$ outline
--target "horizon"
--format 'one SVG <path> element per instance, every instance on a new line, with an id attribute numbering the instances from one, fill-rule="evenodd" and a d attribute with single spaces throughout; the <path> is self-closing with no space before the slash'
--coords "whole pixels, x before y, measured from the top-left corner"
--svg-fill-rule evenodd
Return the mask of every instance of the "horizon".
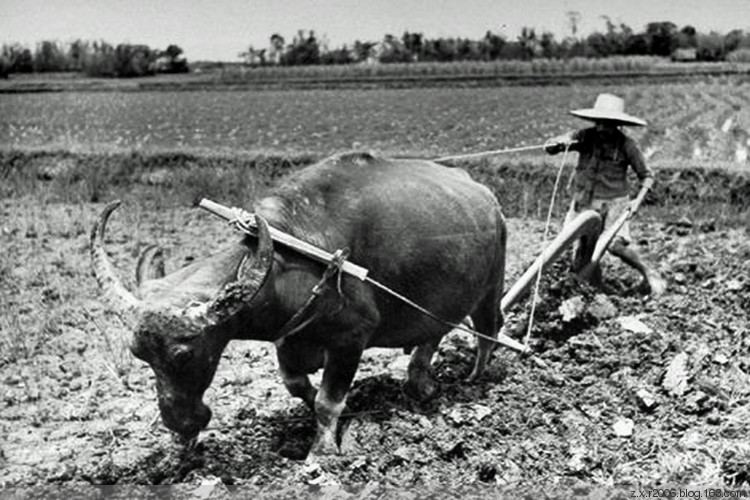
<path id="1" fill-rule="evenodd" d="M 567 12 L 579 12 L 578 37 L 584 37 L 595 31 L 605 31 L 607 17 L 616 25 L 625 24 L 637 32 L 643 31 L 649 22 L 672 22 L 679 28 L 690 24 L 700 33 L 715 31 L 724 34 L 736 29 L 750 32 L 750 0 L 715 0 L 711 3 L 695 0 L 621 0 L 603 3 L 598 0 L 527 0 L 521 3 L 504 0 L 435 0 L 431 3 L 414 0 L 379 0 L 362 4 L 349 0 L 318 0 L 312 4 L 291 0 L 192 0 L 188 1 L 168 0 L 124 2 L 120 0 L 4 0 L 0 18 L 1 43 L 20 43 L 33 49 L 42 40 L 54 40 L 65 43 L 78 39 L 90 41 L 102 40 L 115 45 L 122 43 L 143 43 L 155 49 L 164 49 L 171 44 L 181 46 L 188 61 L 211 61 L 240 62 L 239 54 L 251 46 L 257 49 L 268 48 L 270 36 L 278 32 L 289 44 L 299 31 L 314 31 L 319 41 L 332 49 L 351 45 L 356 41 L 380 41 L 387 33 L 400 38 L 404 32 L 422 33 L 426 38 L 454 38 L 481 39 L 487 30 L 513 40 L 524 27 L 533 28 L 538 33 L 549 31 L 559 40 L 573 34 Z"/>

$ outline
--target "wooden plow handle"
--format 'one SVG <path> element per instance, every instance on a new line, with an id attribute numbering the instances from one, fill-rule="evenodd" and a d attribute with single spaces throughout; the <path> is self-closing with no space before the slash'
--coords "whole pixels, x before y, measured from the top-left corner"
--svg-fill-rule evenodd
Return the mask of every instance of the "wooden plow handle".
<path id="1" fill-rule="evenodd" d="M 558 259 L 567 247 L 582 236 L 590 233 L 599 229 L 601 225 L 601 217 L 595 210 L 585 210 L 576 216 L 569 224 L 565 225 L 557 236 L 542 252 L 505 294 L 501 301 L 501 311 L 504 313 L 517 302 L 521 299 L 523 295 L 530 287 L 541 266 L 542 272 Z"/>
<path id="2" fill-rule="evenodd" d="M 632 210 L 628 208 L 628 209 L 624 211 L 612 226 L 602 233 L 598 239 L 593 253 L 591 259 L 591 263 L 595 264 L 601 259 L 608 247 L 624 224 L 632 215 Z"/>

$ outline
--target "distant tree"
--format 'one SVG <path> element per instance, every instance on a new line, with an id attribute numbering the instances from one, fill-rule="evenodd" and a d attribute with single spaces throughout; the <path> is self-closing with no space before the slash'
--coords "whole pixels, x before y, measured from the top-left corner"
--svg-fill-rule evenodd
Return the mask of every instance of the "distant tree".
<path id="1" fill-rule="evenodd" d="M 518 40 L 515 41 L 510 41 L 504 45 L 499 59 L 508 60 L 529 60 L 529 46 Z"/>
<path id="2" fill-rule="evenodd" d="M 648 36 L 644 33 L 635 33 L 627 37 L 625 41 L 624 54 L 627 55 L 646 55 L 650 53 L 650 41 Z"/>
<path id="3" fill-rule="evenodd" d="M 120 44 L 115 47 L 115 75 L 118 77 L 136 77 L 149 75 L 154 73 L 153 64 L 156 58 L 157 54 L 146 45 Z"/>
<path id="4" fill-rule="evenodd" d="M 725 53 L 728 53 L 738 49 L 742 44 L 743 40 L 745 36 L 743 30 L 735 29 L 728 32 L 724 38 L 724 49 Z"/>
<path id="5" fill-rule="evenodd" d="M 484 37 L 480 42 L 480 52 L 484 60 L 493 60 L 498 59 L 501 55 L 506 41 L 503 37 L 493 33 L 491 31 L 487 31 Z"/>
<path id="6" fill-rule="evenodd" d="M 270 38 L 268 48 L 256 49 L 252 46 L 239 55 L 251 66 L 271 64 L 294 65 L 329 64 L 346 64 L 377 60 L 384 63 L 396 63 L 418 61 L 433 61 L 437 62 L 515 59 L 591 57 L 607 57 L 615 55 L 656 55 L 684 59 L 683 54 L 687 54 L 691 60 L 716 61 L 725 60 L 732 54 L 732 61 L 745 61 L 750 53 L 750 34 L 737 28 L 725 34 L 716 32 L 700 33 L 692 26 L 687 25 L 678 30 L 676 24 L 666 21 L 648 23 L 642 31 L 636 32 L 623 23 L 615 24 L 608 16 L 602 16 L 606 29 L 593 32 L 584 37 L 579 36 L 581 14 L 577 11 L 568 11 L 567 16 L 571 34 L 558 42 L 550 31 L 538 34 L 534 27 L 523 27 L 517 38 L 509 40 L 488 30 L 481 39 L 443 37 L 428 39 L 421 33 L 405 31 L 401 37 L 386 34 L 381 42 L 355 41 L 353 45 L 330 49 L 325 37 L 319 39 L 313 31 L 299 30 L 291 44 L 286 44 L 284 37 L 276 32 Z M 181 48 L 171 44 L 164 51 L 154 50 L 145 45 L 121 44 L 115 47 L 103 41 L 93 42 L 78 39 L 66 44 L 48 40 L 39 42 L 33 52 L 20 44 L 4 44 L 0 56 L 2 73 L 42 71 L 82 71 L 91 76 L 123 77 L 147 75 L 156 72 L 180 72 L 189 70 Z"/>
<path id="7" fill-rule="evenodd" d="M 669 56 L 678 47 L 677 26 L 671 22 L 653 22 L 647 24 L 646 31 L 646 35 L 649 41 L 649 53 L 653 55 L 664 56 Z"/>
<path id="8" fill-rule="evenodd" d="M 184 73 L 189 71 L 187 60 L 183 57 L 181 57 L 183 53 L 183 49 L 177 45 L 171 44 L 161 54 L 162 57 L 166 57 L 166 67 L 162 68 L 159 68 L 159 71 L 167 73 Z"/>
<path id="9" fill-rule="evenodd" d="M 461 61 L 479 61 L 483 59 L 481 44 L 479 41 L 467 39 L 459 39 L 457 42 L 457 59 Z"/>
<path id="10" fill-rule="evenodd" d="M 375 56 L 375 48 L 379 45 L 375 42 L 368 41 L 364 42 L 357 40 L 354 43 L 352 51 L 353 51 L 355 62 L 368 62 L 372 60 Z"/>
<path id="11" fill-rule="evenodd" d="M 378 57 L 378 61 L 382 63 L 396 63 L 411 62 L 411 54 L 400 40 L 392 34 L 386 34 L 382 42 L 381 41 Z"/>
<path id="12" fill-rule="evenodd" d="M 621 55 L 626 53 L 629 38 L 633 35 L 632 29 L 625 24 L 615 25 L 608 16 L 601 16 L 605 21 L 606 29 L 606 33 L 595 32 L 589 35 L 586 40 L 589 51 L 588 55 L 598 57 L 606 57 L 614 55 Z"/>
<path id="13" fill-rule="evenodd" d="M 8 78 L 12 68 L 12 63 L 8 58 L 4 56 L 0 56 L 0 78 L 4 79 Z"/>
<path id="14" fill-rule="evenodd" d="M 534 28 L 523 27 L 520 35 L 517 39 L 521 49 L 523 59 L 531 59 L 542 51 Z"/>
<path id="15" fill-rule="evenodd" d="M 102 41 L 96 42 L 91 43 L 91 51 L 84 57 L 83 68 L 85 73 L 90 76 L 103 77 L 116 77 L 116 67 L 115 48 L 106 42 Z"/>
<path id="16" fill-rule="evenodd" d="M 683 48 L 695 48 L 697 45 L 697 31 L 693 26 L 687 25 L 680 30 L 677 37 L 678 41 L 678 47 Z"/>
<path id="17" fill-rule="evenodd" d="M 586 55 L 590 57 L 606 57 L 612 54 L 606 36 L 600 32 L 596 31 L 589 34 L 586 38 L 586 44 L 587 48 Z"/>
<path id="18" fill-rule="evenodd" d="M 456 39 L 446 38 L 435 39 L 433 45 L 433 51 L 438 62 L 450 62 L 458 60 L 458 44 Z"/>
<path id="19" fill-rule="evenodd" d="M 81 71 L 83 68 L 83 64 L 86 54 L 89 49 L 88 44 L 80 39 L 78 39 L 69 44 L 67 55 L 68 65 L 68 69 L 74 71 Z"/>
<path id="20" fill-rule="evenodd" d="M 342 47 L 322 52 L 320 59 L 320 64 L 327 65 L 343 65 L 355 62 L 353 56 L 353 51 L 349 49 L 346 45 L 342 46 Z"/>
<path id="21" fill-rule="evenodd" d="M 34 71 L 34 62 L 32 53 L 30 49 L 21 45 L 16 43 L 11 45 L 5 44 L 2 49 L 2 57 L 6 60 L 9 65 L 8 71 L 11 73 L 30 73 Z"/>
<path id="22" fill-rule="evenodd" d="M 316 37 L 314 31 L 310 30 L 306 35 L 303 30 L 299 30 L 291 45 L 284 54 L 281 59 L 281 63 L 285 65 L 316 65 L 320 63 L 320 57 L 321 53 L 320 46 Z"/>
<path id="23" fill-rule="evenodd" d="M 708 34 L 700 34 L 697 38 L 697 50 L 696 55 L 698 60 L 705 61 L 719 61 L 723 60 L 725 56 L 724 37 L 719 33 L 715 32 L 711 32 Z"/>
<path id="24" fill-rule="evenodd" d="M 420 33 L 411 33 L 407 31 L 402 35 L 402 42 L 405 49 L 411 56 L 411 60 L 418 61 L 422 58 L 423 52 L 423 46 L 424 36 Z"/>
<path id="25" fill-rule="evenodd" d="M 66 68 L 66 58 L 58 43 L 54 41 L 45 40 L 38 44 L 33 59 L 33 63 L 34 71 L 39 72 L 51 72 L 64 71 Z"/>
<path id="26" fill-rule="evenodd" d="M 627 45 L 627 41 L 633 34 L 633 29 L 621 22 L 619 26 L 614 25 L 609 17 L 605 16 L 607 31 L 607 37 L 613 54 L 622 55 L 625 53 Z"/>
<path id="27" fill-rule="evenodd" d="M 554 36 L 551 32 L 546 31 L 542 33 L 539 42 L 543 57 L 548 58 L 554 58 L 559 57 L 560 53 L 559 46 L 556 42 Z"/>
<path id="28" fill-rule="evenodd" d="M 559 56 L 564 58 L 583 57 L 586 51 L 586 41 L 581 39 L 572 37 L 566 37 L 558 44 L 557 49 Z"/>
<path id="29" fill-rule="evenodd" d="M 268 55 L 268 62 L 271 64 L 280 64 L 284 52 L 285 46 L 285 40 L 282 36 L 275 32 L 270 38 L 270 45 Z"/>

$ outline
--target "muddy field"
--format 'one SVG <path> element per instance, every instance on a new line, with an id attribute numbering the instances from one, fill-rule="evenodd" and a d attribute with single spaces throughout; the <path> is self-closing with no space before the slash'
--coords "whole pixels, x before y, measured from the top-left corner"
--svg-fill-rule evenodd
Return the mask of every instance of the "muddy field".
<path id="1" fill-rule="evenodd" d="M 206 399 L 215 416 L 193 450 L 180 448 L 159 420 L 152 370 L 128 354 L 126 326 L 102 304 L 88 266 L 88 231 L 102 204 L 59 204 L 34 197 L 0 200 L 0 297 L 3 305 L 0 320 L 0 480 L 5 487 L 51 484 L 128 484 L 253 485 L 284 498 L 313 485 L 433 491 L 476 485 L 560 493 L 570 488 L 622 485 L 717 485 L 750 490 L 750 345 L 750 247 L 746 228 L 722 228 L 702 219 L 648 222 L 648 209 L 633 230 L 651 238 L 638 241 L 642 251 L 670 282 L 667 295 L 651 299 L 640 293 L 635 275 L 613 260 L 606 260 L 605 290 L 592 290 L 567 281 L 561 265 L 544 282 L 531 333 L 531 344 L 546 368 L 504 349 L 497 350 L 487 374 L 476 384 L 462 382 L 473 362 L 473 338 L 456 330 L 446 337 L 433 364 L 442 388 L 437 399 L 416 405 L 401 393 L 407 359 L 400 350 L 368 350 L 351 392 L 340 435 L 343 454 L 312 463 L 304 460 L 314 434 L 311 412 L 287 394 L 277 372 L 273 345 L 253 342 L 230 343 Z M 110 223 L 108 249 L 125 279 L 130 279 L 138 251 L 147 243 L 159 243 L 170 250 L 168 264 L 171 270 L 203 255 L 234 236 L 229 228 L 196 209 L 144 210 L 131 203 L 118 210 Z M 511 283 L 541 248 L 543 222 L 511 218 L 508 263 Z M 509 334 L 525 336 L 526 306 L 516 308 L 507 321 Z"/>
<path id="2" fill-rule="evenodd" d="M 411 89 L 384 91 L 58 93 L 3 96 L 0 102 L 0 397 L 0 487 L 59 485 L 152 484 L 210 487 L 199 498 L 237 486 L 261 488 L 266 496 L 290 499 L 325 485 L 341 498 L 342 487 L 372 498 L 455 492 L 535 492 L 530 497 L 566 498 L 595 488 L 621 486 L 622 498 L 632 497 L 633 484 L 656 487 L 717 486 L 750 493 L 750 245 L 747 231 L 748 81 L 660 85 L 573 86 L 496 89 Z M 202 257 L 236 236 L 226 226 L 190 205 L 207 194 L 224 203 L 252 198 L 268 179 L 237 183 L 237 172 L 257 174 L 257 163 L 236 160 L 241 155 L 315 156 L 355 148 L 396 155 L 429 157 L 538 143 L 580 123 L 567 114 L 568 109 L 587 106 L 602 90 L 625 96 L 631 113 L 648 117 L 649 128 L 631 131 L 657 170 L 657 185 L 634 225 L 641 251 L 668 279 L 668 292 L 657 299 L 644 296 L 633 273 L 615 261 L 606 260 L 605 287 L 597 291 L 569 281 L 562 263 L 545 276 L 529 342 L 543 364 L 499 348 L 486 375 L 475 384 L 464 383 L 473 363 L 474 339 L 458 330 L 445 337 L 433 365 L 442 390 L 434 400 L 418 405 L 401 394 L 408 359 L 398 350 L 368 350 L 355 382 L 340 431 L 342 454 L 311 463 L 304 460 L 314 434 L 312 414 L 286 393 L 277 370 L 273 344 L 230 343 L 206 399 L 215 416 L 193 450 L 179 447 L 159 419 L 152 370 L 129 354 L 127 325 L 102 304 L 89 268 L 88 231 L 105 202 L 124 194 L 125 203 L 110 221 L 107 246 L 124 279 L 132 284 L 135 260 L 143 246 L 156 242 L 168 249 L 170 270 Z M 543 221 L 548 195 L 528 162 L 546 159 L 528 155 L 511 166 L 525 174 L 505 178 L 500 164 L 462 165 L 502 195 L 509 213 L 537 217 L 509 219 L 508 284 L 515 280 L 543 246 Z M 508 315 L 507 334 L 525 337 L 529 306 L 526 302 Z M 260 177 L 277 178 L 292 166 L 287 160 L 272 163 Z"/>

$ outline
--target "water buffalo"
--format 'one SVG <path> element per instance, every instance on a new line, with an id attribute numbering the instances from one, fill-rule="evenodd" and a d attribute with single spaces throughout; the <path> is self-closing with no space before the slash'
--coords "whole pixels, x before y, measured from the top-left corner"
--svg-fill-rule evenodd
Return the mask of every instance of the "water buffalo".
<path id="1" fill-rule="evenodd" d="M 242 237 L 229 247 L 167 275 L 159 249 L 149 247 L 139 259 L 136 272 L 138 290 L 134 295 L 121 284 L 102 246 L 107 220 L 117 204 L 107 206 L 91 231 L 91 257 L 95 278 L 113 305 L 134 315 L 136 326 L 131 348 L 134 355 L 148 363 L 155 372 L 159 407 L 165 425 L 187 439 L 193 438 L 207 425 L 212 413 L 201 400 L 213 377 L 223 349 L 231 339 L 274 341 L 284 384 L 292 395 L 300 398 L 315 412 L 318 430 L 310 453 L 336 453 L 335 427 L 365 347 L 413 348 L 405 391 L 420 400 L 430 397 L 436 389 L 429 372 L 432 355 L 450 328 L 364 281 L 348 275 L 329 281 L 306 315 L 304 329 L 280 339 L 280 329 L 310 297 L 312 287 L 319 283 L 326 266 L 271 241 L 268 225 L 327 250 L 349 249 L 349 261 L 369 269 L 370 276 L 416 302 L 446 321 L 457 322 L 470 315 L 478 331 L 495 338 L 503 320 L 498 306 L 503 291 L 506 239 L 505 221 L 494 194 L 463 171 L 422 160 L 386 159 L 363 153 L 348 153 L 329 158 L 295 173 L 254 205 L 259 235 Z M 492 351 L 492 340 L 479 338 L 475 365 L 470 378 L 480 375 Z M 320 390 L 313 387 L 307 375 L 324 368 Z"/>

